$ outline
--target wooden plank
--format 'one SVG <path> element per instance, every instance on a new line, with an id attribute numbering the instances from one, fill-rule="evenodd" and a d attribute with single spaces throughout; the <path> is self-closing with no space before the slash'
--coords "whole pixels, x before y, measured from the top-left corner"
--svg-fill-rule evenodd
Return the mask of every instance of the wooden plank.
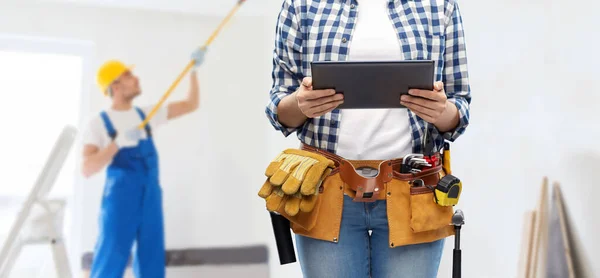
<path id="1" fill-rule="evenodd" d="M 550 221 L 549 242 L 547 266 L 547 277 L 552 278 L 575 278 L 574 264 L 571 247 L 569 241 L 569 232 L 567 228 L 567 221 L 563 203 L 562 195 L 559 183 L 554 183 L 552 196 L 553 203 L 550 216 Z"/>
<path id="2" fill-rule="evenodd" d="M 539 271 L 541 266 L 546 263 L 544 261 L 545 256 L 541 256 L 540 254 L 544 254 L 543 250 L 546 246 L 547 222 L 548 200 L 548 178 L 544 176 L 536 209 L 534 222 L 532 243 L 531 248 L 531 254 L 529 262 L 527 278 L 532 278 L 543 277 Z"/>
<path id="3" fill-rule="evenodd" d="M 524 214 L 522 234 L 521 249 L 519 259 L 518 278 L 527 278 L 529 271 L 529 267 L 531 264 L 530 260 L 531 256 L 531 250 L 533 233 L 533 229 L 535 221 L 535 211 L 528 211 Z"/>
<path id="4" fill-rule="evenodd" d="M 550 187 L 549 182 L 546 176 L 543 181 L 540 206 L 539 210 L 539 214 L 540 214 L 538 251 L 537 258 L 535 277 L 546 278 L 546 270 L 547 256 L 549 224 L 550 196 Z"/>

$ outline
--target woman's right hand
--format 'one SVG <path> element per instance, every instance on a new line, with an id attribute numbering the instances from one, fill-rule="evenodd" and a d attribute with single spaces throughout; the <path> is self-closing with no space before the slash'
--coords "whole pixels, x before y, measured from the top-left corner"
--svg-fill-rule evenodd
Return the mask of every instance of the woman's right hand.
<path id="1" fill-rule="evenodd" d="M 335 90 L 331 89 L 319 90 L 312 90 L 312 77 L 305 77 L 302 81 L 300 88 L 294 93 L 297 104 L 302 113 L 307 117 L 310 118 L 318 117 L 330 112 L 343 103 L 343 94 L 336 94 Z"/>

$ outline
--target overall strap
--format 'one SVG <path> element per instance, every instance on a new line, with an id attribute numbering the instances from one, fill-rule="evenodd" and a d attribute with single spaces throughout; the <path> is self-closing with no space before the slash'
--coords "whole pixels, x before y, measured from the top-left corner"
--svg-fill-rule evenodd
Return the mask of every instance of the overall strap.
<path id="1" fill-rule="evenodd" d="M 145 115 L 143 111 L 143 110 L 138 107 L 135 107 L 136 110 L 140 116 L 143 122 L 145 119 Z M 152 137 L 151 130 L 149 123 L 148 122 L 145 126 L 145 129 L 148 135 L 148 137 Z"/>
<path id="2" fill-rule="evenodd" d="M 114 140 L 117 134 L 116 131 L 113 126 L 111 121 L 110 120 L 106 111 L 102 111 L 101 113 L 101 117 L 104 123 L 105 128 L 106 128 L 109 135 L 112 140 Z"/>

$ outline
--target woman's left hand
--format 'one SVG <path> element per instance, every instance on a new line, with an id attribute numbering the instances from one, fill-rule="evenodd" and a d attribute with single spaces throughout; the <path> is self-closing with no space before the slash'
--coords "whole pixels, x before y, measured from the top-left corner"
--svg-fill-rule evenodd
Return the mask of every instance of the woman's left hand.
<path id="1" fill-rule="evenodd" d="M 443 82 L 437 81 L 439 82 L 434 83 L 434 91 L 427 90 L 411 89 L 408 95 L 402 95 L 400 103 L 412 111 L 424 120 L 433 124 L 437 123 L 444 113 L 448 104 L 446 95 L 444 89 Z"/>

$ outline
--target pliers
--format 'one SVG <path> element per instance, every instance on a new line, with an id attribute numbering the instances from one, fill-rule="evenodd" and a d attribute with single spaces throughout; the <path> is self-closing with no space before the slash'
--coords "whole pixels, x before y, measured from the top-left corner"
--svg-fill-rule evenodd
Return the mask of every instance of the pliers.
<path id="1" fill-rule="evenodd" d="M 426 124 L 425 131 L 424 129 L 423 148 L 423 153 L 425 157 L 432 157 L 434 154 L 434 141 L 430 133 L 431 133 L 431 128 L 429 124 Z"/>
<path id="2" fill-rule="evenodd" d="M 430 133 L 430 127 L 431 126 L 427 125 L 424 132 L 423 150 L 423 154 L 408 154 L 405 156 L 403 158 L 401 167 L 400 172 L 406 174 L 413 173 L 417 173 L 422 172 L 423 168 L 427 168 L 431 167 L 435 164 L 434 153 L 434 144 L 433 139 Z"/>

